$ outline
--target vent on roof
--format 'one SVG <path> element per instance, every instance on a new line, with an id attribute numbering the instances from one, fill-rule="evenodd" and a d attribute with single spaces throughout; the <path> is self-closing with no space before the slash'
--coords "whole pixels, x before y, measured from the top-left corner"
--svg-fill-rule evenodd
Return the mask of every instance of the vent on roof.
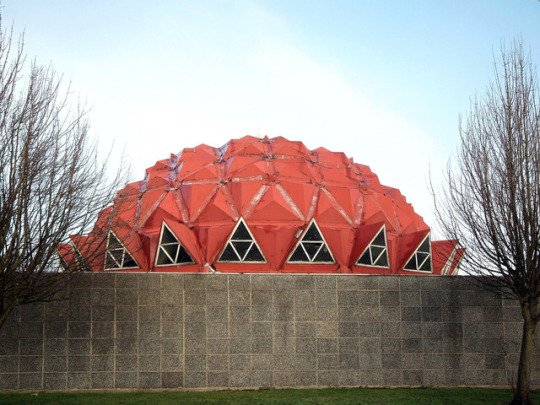
<path id="1" fill-rule="evenodd" d="M 226 244 L 217 262 L 227 263 L 225 262 L 248 263 L 265 263 L 266 261 L 256 241 L 242 218 L 240 218 L 236 226 Z"/>
<path id="2" fill-rule="evenodd" d="M 432 270 L 431 259 L 430 236 L 428 233 L 416 250 L 404 266 L 404 270 L 414 271 L 431 272 Z"/>
<path id="3" fill-rule="evenodd" d="M 164 222 L 163 222 L 156 260 L 156 266 L 168 266 L 173 265 L 194 264 L 194 261 L 188 252 Z"/>
<path id="4" fill-rule="evenodd" d="M 287 262 L 292 263 L 335 263 L 334 259 L 314 219 L 307 228 L 307 230 L 294 248 L 293 252 L 288 258 Z"/>
<path id="5" fill-rule="evenodd" d="M 388 268 L 389 264 L 387 248 L 387 243 L 385 229 L 384 224 L 383 226 L 365 249 L 357 260 L 356 265 L 361 266 L 377 267 Z"/>
<path id="6" fill-rule="evenodd" d="M 105 255 L 104 270 L 124 269 L 138 268 L 139 266 L 125 247 L 120 241 L 113 231 L 109 231 L 107 242 L 107 249 Z"/>

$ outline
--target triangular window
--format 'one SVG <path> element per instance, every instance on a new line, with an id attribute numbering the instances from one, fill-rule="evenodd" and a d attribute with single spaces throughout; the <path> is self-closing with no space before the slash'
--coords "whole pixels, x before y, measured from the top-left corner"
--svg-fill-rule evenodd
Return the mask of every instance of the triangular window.
<path id="1" fill-rule="evenodd" d="M 430 236 L 428 233 L 419 246 L 409 259 L 404 267 L 404 270 L 414 271 L 431 272 L 432 270 L 431 255 L 430 240 Z"/>
<path id="2" fill-rule="evenodd" d="M 139 267 L 135 260 L 113 232 L 109 231 L 107 242 L 107 249 L 105 254 L 105 258 L 104 269 L 109 270 L 120 269 L 137 268 Z"/>
<path id="3" fill-rule="evenodd" d="M 292 254 L 288 258 L 288 263 L 335 263 L 334 259 L 314 219 L 309 225 L 307 229 L 293 250 Z"/>
<path id="4" fill-rule="evenodd" d="M 193 264 L 195 263 L 191 256 L 165 223 L 163 222 L 156 260 L 156 266 L 165 266 L 176 265 Z"/>
<path id="5" fill-rule="evenodd" d="M 384 225 L 362 253 L 358 259 L 356 263 L 357 266 L 365 266 L 376 267 L 389 268 L 389 264 L 386 235 L 385 228 Z"/>
<path id="6" fill-rule="evenodd" d="M 237 224 L 225 246 L 217 262 L 232 262 L 255 263 L 265 263 L 266 261 L 254 237 L 242 218 L 240 218 Z"/>

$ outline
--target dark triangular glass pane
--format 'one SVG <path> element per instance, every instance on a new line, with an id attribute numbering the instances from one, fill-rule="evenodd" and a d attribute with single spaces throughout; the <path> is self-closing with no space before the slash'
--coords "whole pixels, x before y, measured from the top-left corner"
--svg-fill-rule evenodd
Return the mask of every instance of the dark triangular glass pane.
<path id="1" fill-rule="evenodd" d="M 302 245 L 303 245 L 306 252 L 307 252 L 308 256 L 311 260 L 314 258 L 318 251 L 320 247 L 323 243 L 321 242 L 303 242 Z"/>
<path id="2" fill-rule="evenodd" d="M 109 234 L 108 248 L 111 249 L 119 249 L 123 248 L 123 247 L 119 241 L 114 235 L 111 231 Z"/>
<path id="3" fill-rule="evenodd" d="M 378 259 L 381 254 L 381 253 L 386 249 L 381 247 L 375 246 L 371 246 L 370 249 L 371 249 L 371 253 L 372 259 L 374 262 Z"/>
<path id="4" fill-rule="evenodd" d="M 384 233 L 384 227 L 377 235 L 374 239 L 372 243 L 372 245 L 385 246 L 386 246 L 385 242 Z"/>
<path id="5" fill-rule="evenodd" d="M 428 253 L 418 252 L 416 253 L 418 266 L 420 266 L 425 260 L 429 255 Z"/>
<path id="6" fill-rule="evenodd" d="M 123 266 L 124 268 L 133 267 L 137 267 L 137 264 L 128 252 L 126 251 L 125 253 Z"/>
<path id="7" fill-rule="evenodd" d="M 162 241 L 161 239 L 161 244 L 178 243 L 178 241 L 176 238 L 167 227 L 164 226 L 163 230 Z"/>
<path id="8" fill-rule="evenodd" d="M 261 253 L 256 244 L 254 243 L 248 253 L 244 259 L 244 261 L 255 262 L 264 262 L 264 258 Z"/>
<path id="9" fill-rule="evenodd" d="M 164 265 L 173 264 L 173 262 L 165 253 L 160 246 L 158 253 L 157 265 Z"/>
<path id="10" fill-rule="evenodd" d="M 119 266 L 112 257 L 108 251 L 106 254 L 105 267 L 106 269 L 119 268 Z"/>
<path id="11" fill-rule="evenodd" d="M 252 240 L 252 238 L 249 233 L 243 221 L 240 221 L 238 226 L 235 231 L 231 239 L 232 240 Z"/>
<path id="12" fill-rule="evenodd" d="M 175 259 L 179 245 L 178 243 L 174 243 L 176 244 L 166 245 L 162 245 L 161 248 L 165 250 L 173 260 Z"/>
<path id="13" fill-rule="evenodd" d="M 323 245 L 319 252 L 313 261 L 316 262 L 333 262 L 333 259 L 326 245 Z"/>
<path id="14" fill-rule="evenodd" d="M 241 261 L 231 245 L 227 243 L 227 245 L 218 261 L 232 261 L 237 262 Z"/>
<path id="15" fill-rule="evenodd" d="M 386 251 L 375 261 L 374 265 L 384 267 L 389 267 L 388 258 L 387 252 Z"/>
<path id="16" fill-rule="evenodd" d="M 430 244 L 429 238 L 426 238 L 417 250 L 420 252 L 425 252 L 429 253 L 430 249 L 429 248 L 429 242 Z"/>
<path id="17" fill-rule="evenodd" d="M 357 263 L 357 264 L 364 265 L 371 265 L 371 259 L 369 249 L 367 249 L 358 260 Z"/>
<path id="18" fill-rule="evenodd" d="M 302 239 L 304 241 L 322 241 L 322 238 L 315 224 L 316 223 L 312 223 Z"/>
<path id="19" fill-rule="evenodd" d="M 193 259 L 191 257 L 184 247 L 181 244 L 180 246 L 177 259 L 176 258 L 176 263 L 194 263 Z"/>
<path id="20" fill-rule="evenodd" d="M 416 261 L 416 255 L 413 255 L 404 268 L 408 270 L 417 270 Z"/>
<path id="21" fill-rule="evenodd" d="M 310 261 L 303 249 L 301 245 L 299 244 L 294 252 L 291 256 L 289 260 L 291 262 L 308 262 Z"/>
<path id="22" fill-rule="evenodd" d="M 122 261 L 124 250 L 122 247 L 121 249 L 119 249 L 109 250 L 109 254 L 115 259 L 117 263 L 121 264 L 122 262 Z"/>
<path id="23" fill-rule="evenodd" d="M 429 256 L 426 261 L 420 265 L 419 270 L 426 271 L 431 271 L 431 259 Z"/>
<path id="24" fill-rule="evenodd" d="M 241 259 L 245 256 L 250 247 L 253 242 L 242 242 L 234 241 L 230 243 L 235 247 L 235 248 L 238 254 Z"/>

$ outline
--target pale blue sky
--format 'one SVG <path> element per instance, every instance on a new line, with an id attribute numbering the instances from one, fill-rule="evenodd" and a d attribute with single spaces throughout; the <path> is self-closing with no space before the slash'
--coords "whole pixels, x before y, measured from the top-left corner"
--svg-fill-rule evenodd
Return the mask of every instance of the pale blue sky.
<path id="1" fill-rule="evenodd" d="M 127 153 L 136 180 L 143 177 L 144 169 L 173 152 L 202 143 L 219 146 L 228 140 L 247 134 L 277 136 L 303 141 L 311 148 L 322 146 L 351 155 L 355 161 L 369 165 L 385 184 L 401 189 L 420 215 L 434 226 L 430 197 L 426 187 L 429 165 L 438 173 L 456 146 L 458 114 L 466 112 L 470 96 L 481 93 L 492 76 L 493 50 L 521 34 L 536 64 L 540 63 L 540 0 L 436 1 L 81 1 L 2 0 L 3 25 L 14 23 L 15 31 L 26 30 L 26 51 L 41 63 L 50 63 L 72 83 L 72 89 L 88 101 L 93 134 L 105 145 L 112 140 Z"/>

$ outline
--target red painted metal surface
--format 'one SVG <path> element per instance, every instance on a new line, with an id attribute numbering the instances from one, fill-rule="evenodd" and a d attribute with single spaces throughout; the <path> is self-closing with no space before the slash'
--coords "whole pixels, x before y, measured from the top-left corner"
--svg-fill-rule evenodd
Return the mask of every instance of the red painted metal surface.
<path id="1" fill-rule="evenodd" d="M 377 177 L 367 166 L 355 163 L 344 154 L 320 148 L 310 151 L 301 143 L 280 137 L 263 139 L 247 136 L 229 142 L 219 149 L 204 145 L 185 149 L 179 154 L 158 162 L 147 170 L 145 180 L 129 184 L 117 193 L 113 205 L 102 212 L 89 235 L 72 237 L 72 246 L 62 246 L 59 253 L 67 263 L 79 256 L 87 259 L 93 271 L 113 270 L 117 271 L 260 272 L 398 274 L 455 274 L 463 252 L 456 241 L 429 242 L 430 229 L 397 189 L 381 185 Z M 240 220 L 249 231 L 243 233 L 235 231 Z M 255 243 L 263 259 L 258 254 L 251 243 Z M 186 253 L 179 253 L 180 244 Z M 108 254 L 116 258 L 104 258 Z"/>

